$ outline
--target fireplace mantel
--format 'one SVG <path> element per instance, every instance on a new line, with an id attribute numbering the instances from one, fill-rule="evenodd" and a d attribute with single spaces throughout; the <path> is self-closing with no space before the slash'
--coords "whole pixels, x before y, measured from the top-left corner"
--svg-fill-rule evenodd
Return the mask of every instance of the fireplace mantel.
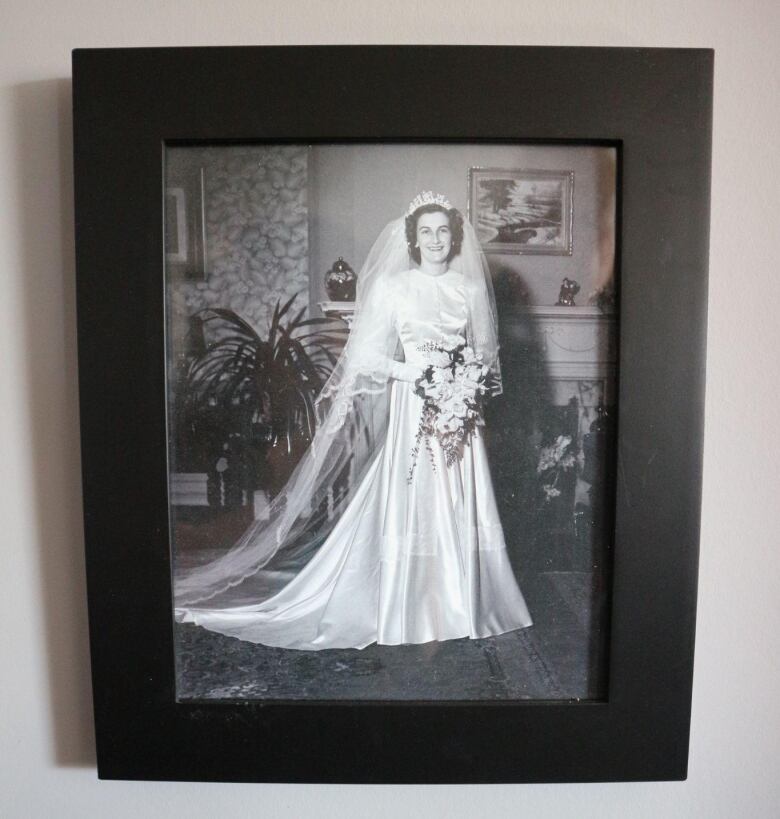
<path id="1" fill-rule="evenodd" d="M 582 382 L 600 382 L 602 388 L 599 400 L 607 404 L 613 403 L 616 361 L 616 317 L 614 313 L 591 306 L 535 306 L 521 307 L 501 313 L 502 330 L 505 335 L 521 343 L 536 343 L 545 363 L 545 376 L 553 382 L 573 381 Z M 319 306 L 325 316 L 340 319 L 350 325 L 354 314 L 355 302 L 322 301 Z"/>
<path id="2" fill-rule="evenodd" d="M 518 342 L 535 345 L 544 361 L 545 377 L 553 382 L 568 381 L 601 381 L 603 393 L 600 399 L 606 404 L 614 403 L 614 389 L 617 359 L 616 342 L 616 315 L 591 306 L 527 306 L 502 314 L 502 334 Z"/>

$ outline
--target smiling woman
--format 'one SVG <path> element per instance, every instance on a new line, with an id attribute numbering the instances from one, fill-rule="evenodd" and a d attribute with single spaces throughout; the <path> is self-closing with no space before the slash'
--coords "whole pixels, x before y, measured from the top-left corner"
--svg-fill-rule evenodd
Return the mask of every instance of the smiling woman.
<path id="1" fill-rule="evenodd" d="M 451 231 L 447 214 L 441 212 L 425 213 L 418 218 L 416 248 L 422 258 L 421 268 L 427 273 L 440 273 L 445 272 L 452 245 Z"/>
<path id="2" fill-rule="evenodd" d="M 428 204 L 417 209 L 406 217 L 406 231 L 411 257 L 425 272 L 436 274 L 444 271 L 451 258 L 459 252 L 463 236 L 462 221 L 455 218 L 458 212 L 438 204 Z M 452 225 L 455 221 L 455 237 Z"/>
<path id="3" fill-rule="evenodd" d="M 357 301 L 349 341 L 318 401 L 321 422 L 311 446 L 264 522 L 253 524 L 233 548 L 219 559 L 176 578 L 177 619 L 251 642 L 294 649 L 362 648 L 372 643 L 392 645 L 495 635 L 531 625 L 531 618 L 508 559 L 483 439 L 480 395 L 499 389 L 497 326 L 489 273 L 472 228 L 443 196 L 426 192 L 413 200 L 405 216 L 390 223 L 377 240 L 359 276 Z M 354 475 L 337 509 L 331 509 L 332 489 L 345 467 Z M 365 418 L 370 416 L 373 444 L 360 464 L 348 444 L 370 432 Z M 392 357 L 400 342 L 404 360 Z M 418 457 L 423 443 L 429 457 Z"/>

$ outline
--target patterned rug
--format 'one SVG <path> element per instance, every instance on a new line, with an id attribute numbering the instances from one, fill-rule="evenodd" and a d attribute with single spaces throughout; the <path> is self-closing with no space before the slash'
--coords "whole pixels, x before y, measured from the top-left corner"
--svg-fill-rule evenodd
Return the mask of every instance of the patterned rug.
<path id="1" fill-rule="evenodd" d="M 261 646 L 220 635 L 190 624 L 175 625 L 178 694 L 180 699 L 429 700 L 459 700 L 596 699 L 604 696 L 606 676 L 604 666 L 606 633 L 602 626 L 603 601 L 594 592 L 591 574 L 571 572 L 546 572 L 523 578 L 522 587 L 534 620 L 534 627 L 480 640 L 463 639 L 419 645 L 387 646 L 372 645 L 364 649 L 331 649 L 320 651 L 301 651 Z"/>

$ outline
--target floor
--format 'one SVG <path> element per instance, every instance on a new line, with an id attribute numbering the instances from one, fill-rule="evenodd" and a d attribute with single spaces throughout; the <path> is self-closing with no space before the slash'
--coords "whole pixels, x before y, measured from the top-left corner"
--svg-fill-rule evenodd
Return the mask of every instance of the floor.
<path id="1" fill-rule="evenodd" d="M 606 596 L 598 575 L 589 572 L 543 571 L 521 577 L 521 585 L 534 621 L 533 627 L 482 640 L 463 639 L 422 645 L 370 646 L 364 649 L 332 649 L 315 652 L 264 647 L 216 634 L 189 624 L 176 624 L 178 699 L 414 700 L 599 699 L 606 695 Z"/>

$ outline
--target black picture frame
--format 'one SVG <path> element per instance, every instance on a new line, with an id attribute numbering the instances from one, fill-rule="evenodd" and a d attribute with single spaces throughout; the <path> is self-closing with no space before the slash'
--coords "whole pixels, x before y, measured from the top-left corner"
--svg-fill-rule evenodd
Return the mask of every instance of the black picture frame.
<path id="1" fill-rule="evenodd" d="M 73 55 L 78 333 L 84 505 L 94 706 L 99 777 L 109 779 L 390 783 L 486 783 L 681 779 L 686 777 L 692 681 L 702 457 L 713 54 L 710 50 L 432 46 L 77 49 Z M 162 157 L 165 143 L 263 141 L 489 141 L 611 144 L 618 147 L 619 383 L 614 548 L 608 695 L 604 702 L 268 703 L 177 703 L 175 693 L 166 447 L 163 180 Z M 456 87 L 461 104 L 448 103 Z"/>

